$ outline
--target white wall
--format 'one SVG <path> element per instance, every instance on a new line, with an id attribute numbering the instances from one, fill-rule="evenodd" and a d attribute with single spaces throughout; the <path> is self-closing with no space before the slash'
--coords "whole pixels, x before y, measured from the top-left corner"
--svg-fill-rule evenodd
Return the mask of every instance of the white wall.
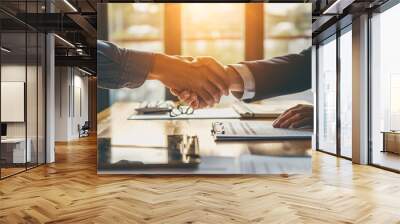
<path id="1" fill-rule="evenodd" d="M 24 82 L 26 85 L 26 108 L 24 105 L 21 112 L 27 114 L 26 120 L 21 122 L 6 122 L 7 126 L 7 137 L 12 138 L 24 138 L 25 134 L 29 140 L 28 142 L 30 149 L 31 147 L 33 161 L 36 162 L 37 157 L 42 164 L 44 161 L 44 150 L 45 145 L 44 138 L 44 127 L 45 123 L 44 116 L 44 94 L 43 85 L 44 87 L 43 78 L 44 74 L 42 72 L 41 67 L 29 66 L 25 67 L 25 64 L 5 64 L 1 66 L 1 82 Z M 8 110 L 12 110 L 12 108 L 2 107 L 2 111 L 13 112 Z M 24 94 L 24 90 L 21 90 L 21 94 Z M 40 153 L 38 157 L 36 153 Z M 2 98 L 7 96 L 2 95 Z"/>
<path id="2" fill-rule="evenodd" d="M 25 69 L 25 65 L 3 65 L 1 68 L 1 81 L 11 81 L 26 82 L 25 77 L 26 73 Z M 8 137 L 25 137 L 25 122 L 7 122 L 7 133 Z M 36 107 L 36 88 L 27 88 L 27 101 L 28 105 L 26 106 Z M 34 121 L 36 125 L 36 113 L 27 113 L 28 122 Z M 36 86 L 36 80 L 29 80 L 29 86 Z M 26 67 L 29 75 L 32 70 L 37 69 L 31 66 Z M 34 125 L 28 125 L 28 129 Z M 7 110 L 7 108 L 2 108 L 2 110 Z M 33 128 L 36 129 L 36 126 Z M 29 132 L 28 135 L 29 138 Z"/>
<path id="3" fill-rule="evenodd" d="M 76 139 L 79 137 L 78 129 L 78 125 L 83 125 L 88 119 L 88 78 L 82 75 L 85 75 L 75 68 L 67 67 L 56 67 L 56 75 L 55 108 L 55 141 L 68 141 Z"/>
<path id="4" fill-rule="evenodd" d="M 68 67 L 56 67 L 55 70 L 55 114 L 54 112 L 55 118 L 55 141 L 68 141 L 68 118 L 69 114 L 68 107 L 68 102 L 69 98 L 68 93 L 68 87 L 70 83 L 68 73 Z"/>

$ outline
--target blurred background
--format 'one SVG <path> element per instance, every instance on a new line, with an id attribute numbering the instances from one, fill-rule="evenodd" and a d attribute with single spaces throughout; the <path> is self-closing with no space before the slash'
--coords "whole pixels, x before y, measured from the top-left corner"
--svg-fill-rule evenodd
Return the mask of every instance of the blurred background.
<path id="1" fill-rule="evenodd" d="M 132 49 L 156 52 L 161 52 L 174 55 L 201 56 L 207 55 L 212 56 L 225 64 L 234 63 L 246 60 L 266 59 L 291 53 L 297 53 L 304 49 L 311 47 L 311 3 L 254 3 L 250 4 L 210 3 L 161 4 L 157 3 L 107 3 L 105 12 L 107 17 L 106 24 L 98 24 L 107 27 L 105 38 L 115 43 L 121 47 Z M 148 101 L 168 99 L 171 97 L 164 87 L 158 81 L 147 81 L 144 85 L 137 89 L 110 90 L 110 104 L 117 101 Z M 309 91 L 297 97 L 313 98 Z M 225 98 L 222 102 L 228 102 L 230 98 Z"/>

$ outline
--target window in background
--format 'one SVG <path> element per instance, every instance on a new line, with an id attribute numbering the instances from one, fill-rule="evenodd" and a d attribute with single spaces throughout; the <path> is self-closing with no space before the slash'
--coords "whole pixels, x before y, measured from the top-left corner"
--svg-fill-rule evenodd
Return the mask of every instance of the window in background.
<path id="1" fill-rule="evenodd" d="M 131 4 L 121 3 L 123 4 L 114 3 L 112 4 L 108 4 L 109 9 L 109 40 L 117 44 L 121 47 L 138 50 L 159 52 L 163 52 L 163 4 L 149 3 L 135 3 Z"/>
<path id="2" fill-rule="evenodd" d="M 38 85 L 37 84 L 38 94 L 38 106 L 37 104 L 38 110 L 37 112 L 38 116 L 38 141 L 37 145 L 38 149 L 38 156 L 37 160 L 38 164 L 44 164 L 46 156 L 45 141 L 46 128 L 45 125 L 46 115 L 45 117 L 46 106 L 45 102 L 46 96 L 46 90 L 45 92 L 46 82 L 45 70 L 46 60 L 46 37 L 44 33 L 39 33 L 38 38 L 38 75 L 37 79 Z"/>
<path id="3" fill-rule="evenodd" d="M 340 145 L 341 155 L 350 158 L 352 157 L 352 32 L 350 26 L 350 30 L 342 35 L 341 34 L 340 41 L 340 123 L 341 121 L 340 130 Z"/>
<path id="4" fill-rule="evenodd" d="M 27 55 L 26 94 L 26 109 L 27 119 L 26 121 L 27 129 L 28 148 L 30 148 L 31 154 L 30 153 L 31 159 L 27 164 L 27 168 L 33 167 L 37 165 L 38 151 L 38 143 L 37 139 L 38 125 L 38 87 L 38 64 L 38 33 L 28 30 L 27 35 Z"/>
<path id="5" fill-rule="evenodd" d="M 226 3 L 210 4 L 199 3 L 195 4 L 181 4 L 182 8 L 182 55 L 199 56 L 212 56 L 214 57 L 224 64 L 235 63 L 244 60 L 244 8 L 245 4 L 236 4 Z"/>
<path id="6" fill-rule="evenodd" d="M 150 3 L 114 3 L 112 4 L 108 4 L 108 14 L 109 22 L 108 27 L 109 31 L 109 40 L 121 47 L 138 50 L 157 52 L 164 52 L 163 36 L 164 4 Z M 165 89 L 163 85 L 157 81 L 146 81 L 142 86 L 136 89 L 130 89 L 110 90 L 110 98 L 111 104 L 116 101 L 124 101 L 163 100 L 165 96 Z"/>
<path id="7" fill-rule="evenodd" d="M 311 4 L 307 3 L 264 3 L 264 58 L 267 59 L 292 53 L 299 53 L 303 50 L 311 47 L 312 43 L 311 34 Z M 296 94 L 281 96 L 276 99 L 289 100 L 303 100 L 313 103 L 313 94 L 311 90 L 307 90 Z"/>
<path id="8" fill-rule="evenodd" d="M 336 73 L 336 40 L 334 35 L 328 42 L 320 45 L 318 49 L 318 112 L 318 149 L 328 152 L 336 154 Z"/>
<path id="9" fill-rule="evenodd" d="M 394 153 L 382 152 L 383 148 L 383 140 L 382 131 L 400 130 L 400 105 L 398 97 L 400 94 L 400 64 L 398 58 L 398 52 L 400 52 L 400 45 L 397 43 L 400 38 L 400 33 L 393 27 L 397 27 L 400 20 L 400 4 L 397 5 L 379 14 L 375 14 L 371 19 L 372 33 L 372 50 L 371 98 L 371 117 L 372 125 L 371 129 L 372 139 L 372 163 L 393 169 L 400 170 L 400 156 Z"/>
<path id="10" fill-rule="evenodd" d="M 284 55 L 290 53 L 298 53 L 305 49 L 311 47 L 311 4 L 297 3 L 265 3 L 264 8 L 264 58 L 268 59 L 274 57 Z"/>

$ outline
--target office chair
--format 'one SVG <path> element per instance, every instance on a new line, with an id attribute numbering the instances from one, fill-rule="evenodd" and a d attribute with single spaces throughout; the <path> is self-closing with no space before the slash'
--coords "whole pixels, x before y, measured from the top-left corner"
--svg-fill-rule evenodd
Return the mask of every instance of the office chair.
<path id="1" fill-rule="evenodd" d="M 80 127 L 79 123 L 78 126 L 78 128 L 79 138 L 83 137 L 87 137 L 89 134 L 90 125 L 89 121 L 85 121 L 85 123 Z"/>

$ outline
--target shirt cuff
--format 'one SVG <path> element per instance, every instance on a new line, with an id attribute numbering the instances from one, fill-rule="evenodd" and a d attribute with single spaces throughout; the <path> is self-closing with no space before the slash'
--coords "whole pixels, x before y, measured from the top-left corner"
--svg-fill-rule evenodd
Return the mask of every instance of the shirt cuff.
<path id="1" fill-rule="evenodd" d="M 242 64 L 231 64 L 227 66 L 230 66 L 235 71 L 239 74 L 243 81 L 244 86 L 244 90 L 242 95 L 240 99 L 242 100 L 251 99 L 255 96 L 255 82 L 254 77 L 252 73 L 246 65 Z"/>

